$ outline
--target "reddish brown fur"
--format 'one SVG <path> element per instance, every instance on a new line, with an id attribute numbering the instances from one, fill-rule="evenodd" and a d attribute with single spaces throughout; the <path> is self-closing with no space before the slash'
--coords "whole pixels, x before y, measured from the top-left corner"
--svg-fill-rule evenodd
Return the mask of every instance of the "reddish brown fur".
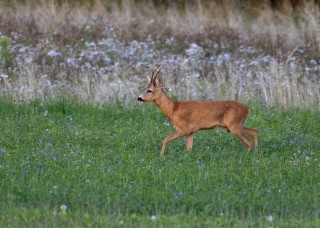
<path id="1" fill-rule="evenodd" d="M 163 155 L 166 147 L 167 143 L 175 139 L 185 136 L 187 149 L 189 151 L 192 147 L 194 133 L 197 131 L 210 129 L 218 127 L 223 128 L 237 136 L 246 146 L 249 152 L 251 149 L 252 143 L 248 136 L 252 136 L 254 143 L 254 148 L 256 151 L 258 144 L 258 133 L 256 129 L 243 127 L 243 125 L 249 112 L 248 106 L 234 101 L 188 101 L 182 102 L 174 101 L 165 94 L 162 89 L 162 79 L 159 73 L 161 68 L 160 66 L 159 68 L 153 70 L 151 79 L 146 91 L 139 96 L 137 100 L 146 102 L 153 101 L 156 105 L 168 118 L 172 123 L 176 131 L 176 132 L 164 139 L 162 149 L 159 155 Z"/>

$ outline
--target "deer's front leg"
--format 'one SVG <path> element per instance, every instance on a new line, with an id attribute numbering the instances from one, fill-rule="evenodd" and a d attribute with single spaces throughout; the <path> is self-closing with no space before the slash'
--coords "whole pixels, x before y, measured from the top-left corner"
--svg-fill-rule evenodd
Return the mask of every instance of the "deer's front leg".
<path id="1" fill-rule="evenodd" d="M 163 155 L 167 144 L 171 141 L 181 137 L 185 135 L 184 133 L 180 131 L 176 131 L 175 133 L 165 138 L 163 142 L 162 149 L 160 153 L 160 157 L 161 156 Z"/>
<path id="2" fill-rule="evenodd" d="M 192 133 L 186 136 L 186 145 L 187 151 L 191 149 L 193 144 L 193 141 L 194 133 Z"/>

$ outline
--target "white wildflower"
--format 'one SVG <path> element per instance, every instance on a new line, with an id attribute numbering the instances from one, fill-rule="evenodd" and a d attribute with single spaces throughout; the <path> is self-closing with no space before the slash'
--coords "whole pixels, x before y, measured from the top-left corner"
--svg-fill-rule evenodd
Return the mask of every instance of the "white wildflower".
<path id="1" fill-rule="evenodd" d="M 64 213 L 67 209 L 67 206 L 64 204 L 63 203 L 60 207 L 60 208 Z"/>
<path id="2" fill-rule="evenodd" d="M 273 216 L 272 215 L 268 215 L 267 217 L 266 215 L 266 220 L 270 222 L 274 221 L 273 220 Z"/>

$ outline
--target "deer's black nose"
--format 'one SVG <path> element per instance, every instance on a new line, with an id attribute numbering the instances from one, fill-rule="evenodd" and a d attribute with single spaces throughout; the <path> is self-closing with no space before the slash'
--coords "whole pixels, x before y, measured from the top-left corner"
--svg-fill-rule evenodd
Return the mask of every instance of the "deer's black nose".
<path id="1" fill-rule="evenodd" d="M 140 97 L 139 96 L 137 100 L 140 101 L 145 101 Z"/>

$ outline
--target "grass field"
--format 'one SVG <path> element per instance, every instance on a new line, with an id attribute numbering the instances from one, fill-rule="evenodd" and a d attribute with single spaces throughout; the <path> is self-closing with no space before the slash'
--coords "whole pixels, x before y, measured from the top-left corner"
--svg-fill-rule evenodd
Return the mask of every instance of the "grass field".
<path id="1" fill-rule="evenodd" d="M 320 227 L 320 120 L 320 11 L 319 0 L 290 0 L 274 1 L 232 0 L 226 1 L 188 0 L 159 1 L 135 0 L 114 1 L 108 0 L 0 0 L 0 227 L 260 227 Z M 192 152 L 186 153 L 184 139 L 170 143 L 163 158 L 159 156 L 163 139 L 174 131 L 171 124 L 153 104 L 139 104 L 132 100 L 141 93 L 153 68 L 162 63 L 166 92 L 180 100 L 219 100 L 230 99 L 249 103 L 251 113 L 245 125 L 259 129 L 259 150 L 248 155 L 242 143 L 231 134 L 217 130 L 196 133 Z"/>
<path id="2" fill-rule="evenodd" d="M 293 110 L 281 111 L 250 103 L 251 113 L 245 125 L 259 129 L 260 149 L 255 153 L 248 154 L 241 142 L 228 133 L 216 130 L 200 132 L 195 135 L 194 147 L 190 153 L 185 152 L 184 140 L 177 140 L 170 143 L 163 158 L 159 156 L 162 140 L 173 131 L 172 126 L 160 111 L 152 104 L 124 106 L 120 103 L 97 106 L 61 101 L 43 103 L 33 102 L 26 104 L 15 104 L 3 98 L 0 101 L 0 202 L 0 227 L 190 227 L 320 227 L 320 197 L 320 160 L 319 113 L 308 110 Z"/>

